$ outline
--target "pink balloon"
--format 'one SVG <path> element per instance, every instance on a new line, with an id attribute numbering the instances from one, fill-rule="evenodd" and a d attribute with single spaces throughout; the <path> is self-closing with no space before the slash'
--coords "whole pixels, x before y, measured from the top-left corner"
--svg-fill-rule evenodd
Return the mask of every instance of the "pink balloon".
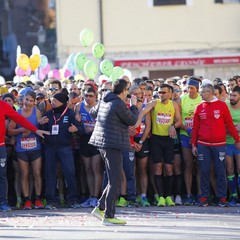
<path id="1" fill-rule="evenodd" d="M 27 70 L 26 69 L 25 74 L 26 76 L 30 76 L 31 74 L 31 70 L 30 65 Z"/>
<path id="2" fill-rule="evenodd" d="M 50 64 L 47 64 L 45 68 L 42 69 L 45 74 L 48 74 L 50 70 L 51 66 L 50 68 Z"/>
<path id="3" fill-rule="evenodd" d="M 25 71 L 18 66 L 15 68 L 15 73 L 17 76 L 21 76 L 20 77 L 25 75 Z"/>
<path id="4" fill-rule="evenodd" d="M 61 78 L 59 70 L 55 69 L 53 71 L 54 77 L 55 79 L 60 80 Z"/>
<path id="5" fill-rule="evenodd" d="M 69 69 L 65 69 L 64 72 L 64 77 L 67 78 L 72 75 L 72 73 Z"/>
<path id="6" fill-rule="evenodd" d="M 43 69 L 39 68 L 38 73 L 38 78 L 39 80 L 43 80 L 44 79 L 46 75 L 43 71 Z"/>
<path id="7" fill-rule="evenodd" d="M 48 78 L 51 78 L 59 80 L 62 78 L 60 78 L 60 74 L 59 70 L 55 69 L 51 70 L 48 74 Z"/>

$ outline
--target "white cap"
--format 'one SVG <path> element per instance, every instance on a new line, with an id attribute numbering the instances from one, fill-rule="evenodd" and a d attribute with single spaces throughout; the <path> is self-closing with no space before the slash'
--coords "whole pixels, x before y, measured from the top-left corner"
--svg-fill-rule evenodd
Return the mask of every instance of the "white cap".
<path id="1" fill-rule="evenodd" d="M 211 80 L 207 79 L 203 79 L 202 82 L 202 86 L 207 84 L 211 84 L 212 85 L 213 84 Z"/>

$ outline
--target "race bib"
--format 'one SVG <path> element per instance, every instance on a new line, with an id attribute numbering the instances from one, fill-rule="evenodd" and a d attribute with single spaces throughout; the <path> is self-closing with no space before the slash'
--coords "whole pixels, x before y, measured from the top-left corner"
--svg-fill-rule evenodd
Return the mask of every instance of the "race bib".
<path id="1" fill-rule="evenodd" d="M 157 116 L 157 124 L 166 125 L 171 125 L 171 114 L 161 113 L 160 112 Z"/>
<path id="2" fill-rule="evenodd" d="M 192 128 L 193 126 L 193 118 L 191 117 L 187 118 L 185 118 L 185 126 L 188 128 Z"/>
<path id="3" fill-rule="evenodd" d="M 37 141 L 35 137 L 31 138 L 21 138 L 20 143 L 21 141 L 21 148 L 24 149 L 33 149 L 37 147 Z"/>
<path id="4" fill-rule="evenodd" d="M 86 121 L 83 122 L 85 131 L 87 134 L 93 132 L 95 125 L 96 122 Z"/>

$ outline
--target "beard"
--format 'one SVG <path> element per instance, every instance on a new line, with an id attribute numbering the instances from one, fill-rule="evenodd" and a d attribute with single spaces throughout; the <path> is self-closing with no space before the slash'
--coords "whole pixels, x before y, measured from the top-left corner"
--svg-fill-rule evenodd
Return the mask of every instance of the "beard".
<path id="1" fill-rule="evenodd" d="M 232 105 L 236 105 L 238 101 L 232 100 L 230 100 L 230 104 Z"/>

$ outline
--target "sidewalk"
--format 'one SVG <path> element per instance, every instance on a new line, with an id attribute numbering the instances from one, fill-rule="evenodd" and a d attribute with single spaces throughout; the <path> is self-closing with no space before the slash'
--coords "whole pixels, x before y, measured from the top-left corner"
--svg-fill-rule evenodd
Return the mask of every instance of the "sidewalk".
<path id="1" fill-rule="evenodd" d="M 90 213 L 92 209 L 68 209 L 46 210 L 31 210 L 25 211 L 21 210 L 5 213 L 0 211 L 0 239 L 56 239 L 60 240 L 77 239 L 139 239 L 184 239 L 182 240 L 191 239 L 240 239 L 240 207 L 228 207 L 224 208 L 218 207 L 207 207 L 203 208 L 192 206 L 177 206 L 173 207 L 167 207 L 161 208 L 157 207 L 135 208 L 117 208 L 117 217 L 122 218 L 127 221 L 127 226 L 114 226 L 109 227 L 103 226 L 99 220 L 93 217 Z"/>

